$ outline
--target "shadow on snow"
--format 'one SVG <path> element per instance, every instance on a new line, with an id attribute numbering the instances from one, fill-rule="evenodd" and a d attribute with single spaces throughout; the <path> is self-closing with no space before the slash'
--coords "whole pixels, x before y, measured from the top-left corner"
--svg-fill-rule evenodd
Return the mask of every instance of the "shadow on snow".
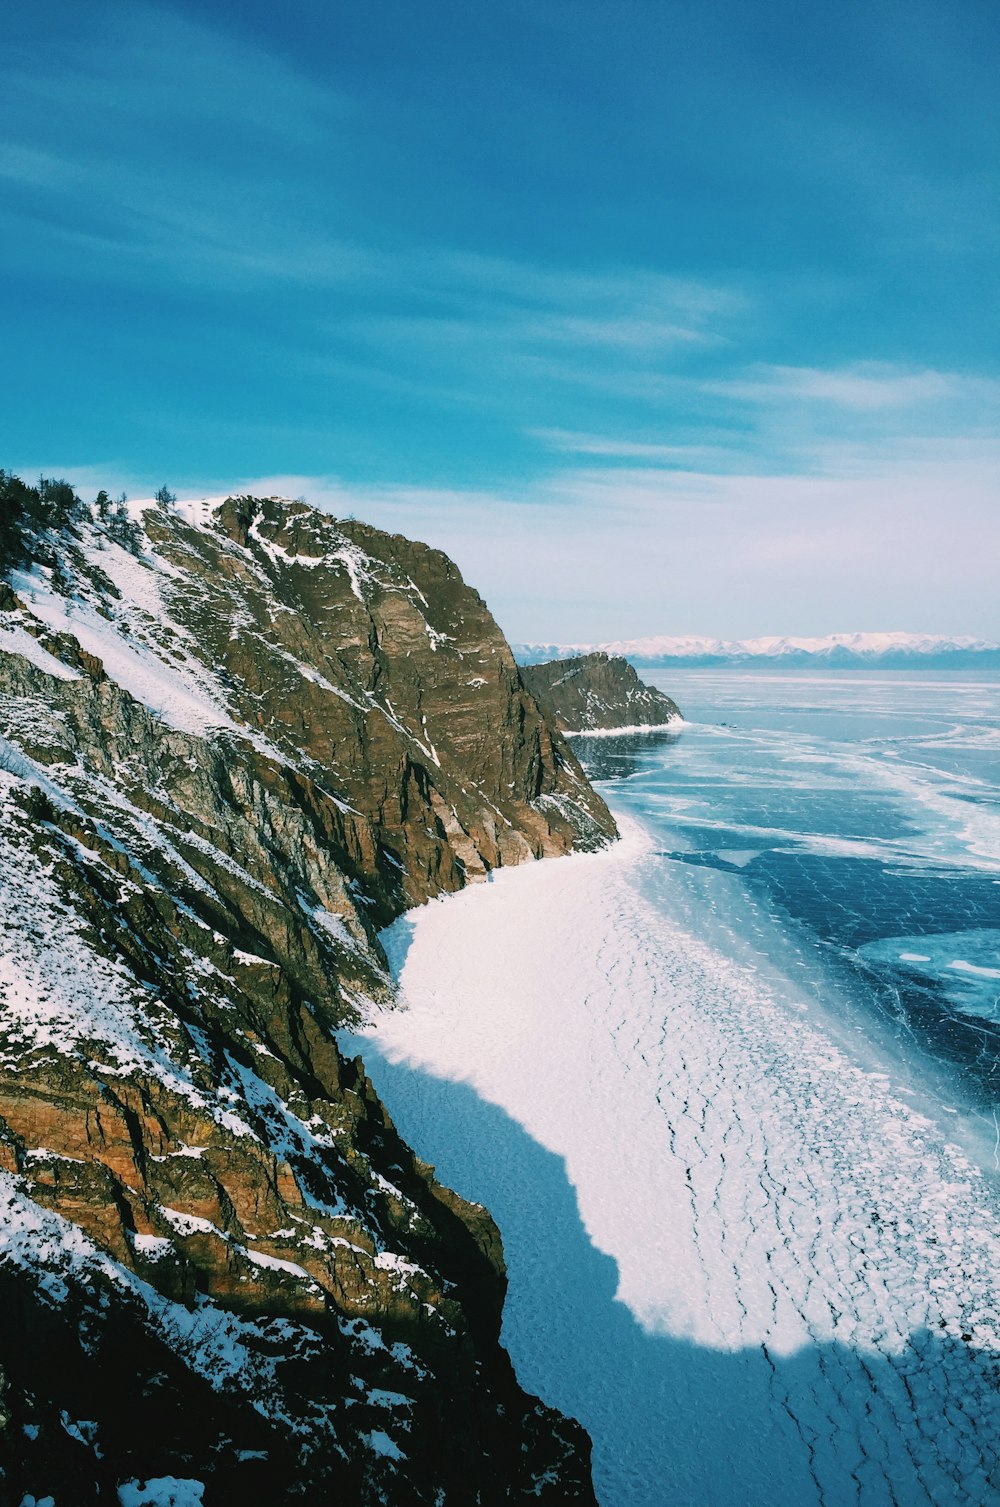
<path id="1" fill-rule="evenodd" d="M 343 1044 L 362 1053 L 370 1076 L 404 1137 L 449 1186 L 490 1208 L 502 1231 L 510 1278 L 503 1336 L 524 1387 L 582 1421 L 594 1439 L 594 1477 L 602 1507 L 982 1507 L 1000 1500 L 998 1366 L 971 1344 L 925 1330 L 912 1334 L 905 1352 L 889 1357 L 830 1344 L 811 1346 L 789 1356 L 771 1355 L 761 1346 L 725 1353 L 643 1329 L 617 1297 L 617 1265 L 590 1243 L 563 1160 L 540 1146 L 508 1115 L 467 1086 L 385 1060 L 375 1038 L 348 1038 Z"/>

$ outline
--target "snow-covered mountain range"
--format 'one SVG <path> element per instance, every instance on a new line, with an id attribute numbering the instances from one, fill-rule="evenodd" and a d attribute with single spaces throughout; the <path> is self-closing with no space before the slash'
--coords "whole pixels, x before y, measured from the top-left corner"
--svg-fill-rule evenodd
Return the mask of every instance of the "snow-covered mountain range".
<path id="1" fill-rule="evenodd" d="M 526 643 L 513 646 L 519 660 L 526 665 L 600 651 L 625 657 L 640 667 L 696 667 L 722 665 L 798 666 L 852 668 L 1000 668 L 1000 643 L 968 636 L 950 636 L 902 632 L 849 632 L 817 637 L 774 636 L 740 640 L 728 640 L 694 636 L 658 636 L 598 643 Z"/>

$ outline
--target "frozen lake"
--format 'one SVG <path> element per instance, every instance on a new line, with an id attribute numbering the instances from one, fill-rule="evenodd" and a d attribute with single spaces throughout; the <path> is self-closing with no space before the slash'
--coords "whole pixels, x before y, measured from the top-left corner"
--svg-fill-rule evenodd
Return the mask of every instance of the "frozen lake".
<path id="1" fill-rule="evenodd" d="M 381 1018 L 361 1045 L 371 1074 L 402 1132 L 449 1184 L 491 1208 L 503 1231 L 511 1282 L 503 1334 L 524 1385 L 584 1421 L 594 1440 L 595 1481 L 604 1507 L 977 1507 L 1000 1500 L 1000 1322 L 994 1284 L 1000 1262 L 994 1089 L 1000 989 L 1000 684 L 983 679 L 904 675 L 749 676 L 713 671 L 653 676 L 677 698 L 690 723 L 681 735 L 579 741 L 626 834 L 612 852 L 523 867 L 403 918 L 386 937 L 408 1008 Z"/>

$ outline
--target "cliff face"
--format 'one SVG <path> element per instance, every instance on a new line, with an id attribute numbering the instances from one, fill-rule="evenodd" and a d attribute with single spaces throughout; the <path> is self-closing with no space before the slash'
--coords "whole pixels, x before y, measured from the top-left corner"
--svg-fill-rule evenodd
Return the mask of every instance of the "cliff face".
<path id="1" fill-rule="evenodd" d="M 660 726 L 680 717 L 680 711 L 669 696 L 643 683 L 627 660 L 599 651 L 578 657 L 522 667 L 522 678 L 554 725 L 563 731 L 581 732 L 621 728 Z"/>
<path id="2" fill-rule="evenodd" d="M 487 1213 L 444 1190 L 396 1134 L 357 1061 L 342 1059 L 333 1032 L 392 996 L 376 929 L 404 908 L 506 864 L 606 841 L 614 826 L 562 738 L 548 726 L 483 603 L 441 554 L 357 524 L 337 524 L 299 504 L 238 498 L 216 510 L 148 511 L 137 558 L 86 519 L 50 543 L 59 564 L 16 571 L 0 594 L 0 1251 L 2 1500 L 146 1501 L 144 1482 L 177 1478 L 194 1503 L 592 1501 L 583 1431 L 520 1392 L 498 1338 L 505 1274 L 498 1234 Z"/>

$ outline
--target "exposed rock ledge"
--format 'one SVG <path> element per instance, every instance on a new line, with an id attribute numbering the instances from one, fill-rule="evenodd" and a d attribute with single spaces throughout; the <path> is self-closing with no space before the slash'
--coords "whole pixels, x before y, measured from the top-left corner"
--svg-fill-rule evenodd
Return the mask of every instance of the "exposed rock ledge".
<path id="1" fill-rule="evenodd" d="M 398 1136 L 359 1063 L 342 1059 L 333 1033 L 372 1002 L 392 1001 L 376 929 L 409 906 L 508 864 L 607 841 L 615 827 L 565 741 L 542 716 L 486 606 L 442 554 L 356 523 L 338 523 L 299 504 L 240 497 L 213 511 L 149 509 L 128 551 L 82 509 L 67 529 L 35 539 L 34 560 L 0 589 L 0 1456 L 0 1500 L 89 1504 L 151 1501 L 142 1484 L 173 1477 L 204 1507 L 235 1505 L 590 1503 L 589 1442 L 581 1429 L 521 1391 L 498 1340 L 505 1279 L 499 1233 L 486 1211 L 445 1190 Z"/>
<path id="2" fill-rule="evenodd" d="M 641 681 L 632 665 L 624 658 L 597 651 L 577 657 L 521 667 L 522 677 L 554 725 L 564 732 L 590 732 L 661 726 L 681 718 L 680 710 L 670 697 Z"/>

